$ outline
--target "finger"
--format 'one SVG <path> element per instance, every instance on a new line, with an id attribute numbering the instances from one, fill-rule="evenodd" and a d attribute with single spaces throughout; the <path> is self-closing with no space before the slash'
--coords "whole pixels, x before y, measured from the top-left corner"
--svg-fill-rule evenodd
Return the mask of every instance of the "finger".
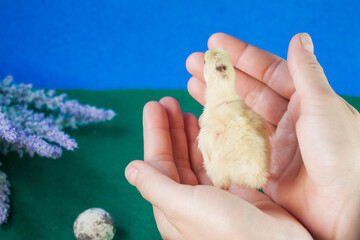
<path id="1" fill-rule="evenodd" d="M 227 191 L 235 195 L 252 204 L 262 201 L 271 201 L 270 198 L 262 193 L 255 189 L 247 188 L 236 185 L 231 185 Z"/>
<path id="2" fill-rule="evenodd" d="M 218 211 L 216 206 L 218 202 L 231 203 L 235 203 L 239 206 L 242 207 L 248 211 L 253 211 L 250 204 L 235 198 L 230 195 L 224 195 L 221 190 L 213 187 L 209 188 L 198 188 L 195 196 L 194 193 L 193 188 L 184 188 L 185 185 L 181 185 L 172 180 L 157 169 L 146 162 L 136 160 L 138 161 L 133 161 L 125 168 L 125 176 L 129 183 L 135 186 L 144 198 L 145 199 L 158 208 L 166 215 L 172 212 L 182 212 L 179 208 L 181 206 L 187 206 L 192 209 L 200 207 L 204 203 L 208 204 L 211 210 Z M 196 216 L 191 211 L 189 212 L 184 212 L 183 215 Z M 256 210 L 257 214 L 261 214 L 262 213 Z M 203 214 L 201 210 L 198 214 Z M 210 198 L 214 201 L 209 201 Z M 229 204 L 229 206 L 234 205 L 234 204 Z"/>
<path id="3" fill-rule="evenodd" d="M 200 52 L 197 52 L 193 53 L 187 58 L 186 63 L 186 67 L 188 71 L 191 75 L 196 76 L 196 77 L 204 82 L 205 82 L 204 75 L 203 77 L 204 61 L 204 53 Z"/>
<path id="4" fill-rule="evenodd" d="M 178 200 L 176 196 L 180 196 L 184 194 L 189 194 L 189 190 L 184 187 L 188 185 L 181 185 L 174 181 L 170 178 L 148 163 L 143 161 L 133 161 L 126 167 L 125 171 L 125 175 L 128 182 L 136 187 L 143 197 L 145 199 L 155 206 L 162 210 L 166 215 L 171 214 L 178 211 Z"/>
<path id="5" fill-rule="evenodd" d="M 247 43 L 229 35 L 222 33 L 216 33 L 211 36 L 208 41 L 208 45 L 209 49 L 218 48 L 224 49 L 229 55 L 235 67 L 267 85 L 288 100 L 294 91 L 294 85 L 289 74 L 288 67 L 285 60 L 277 56 Z"/>
<path id="6" fill-rule="evenodd" d="M 188 82 L 187 86 L 189 94 L 197 101 L 202 105 L 205 105 L 205 93 L 206 85 L 204 81 L 200 80 L 196 77 L 191 77 Z"/>
<path id="7" fill-rule="evenodd" d="M 153 206 L 154 217 L 157 225 L 157 227 L 163 239 L 178 239 L 179 233 L 179 232 L 175 225 L 172 224 L 167 217 L 163 211 L 159 208 L 155 206 Z"/>
<path id="8" fill-rule="evenodd" d="M 199 133 L 199 127 L 197 118 L 192 114 L 190 113 L 185 113 L 183 114 L 184 118 L 185 128 L 187 139 L 189 155 L 190 165 L 191 163 L 191 168 L 195 175 L 197 179 L 199 184 L 204 185 L 210 185 L 212 184 L 210 180 L 206 174 L 206 172 L 203 165 L 203 159 L 201 154 L 199 150 L 198 151 L 197 137 Z"/>
<path id="9" fill-rule="evenodd" d="M 228 191 L 237 196 L 250 203 L 254 206 L 261 210 L 263 212 L 269 215 L 285 221 L 297 222 L 289 213 L 276 204 L 266 195 L 255 189 L 246 188 L 238 186 L 232 185 L 229 189 Z"/>
<path id="10" fill-rule="evenodd" d="M 281 96 L 265 84 L 260 81 L 237 69 L 235 69 L 236 76 L 235 87 L 238 93 L 245 103 L 249 106 L 256 112 L 264 117 L 269 122 L 274 125 L 277 125 L 283 114 L 286 110 L 288 101 Z M 203 84 L 192 78 L 189 80 L 188 87 L 190 95 L 191 95 L 202 104 L 205 102 L 204 97 L 205 90 L 201 89 L 203 86 L 206 87 L 205 81 L 203 76 L 204 60 L 204 53 L 197 52 L 190 55 L 185 63 L 190 74 L 194 75 L 195 79 L 201 80 Z"/>
<path id="11" fill-rule="evenodd" d="M 203 116 L 203 112 L 199 117 L 198 121 L 198 125 L 200 129 L 204 126 L 202 124 L 203 120 L 202 122 Z"/>
<path id="12" fill-rule="evenodd" d="M 298 92 L 299 96 L 302 101 L 310 101 L 318 99 L 324 100 L 324 97 L 331 95 L 333 92 L 321 67 L 313 53 L 314 49 L 312 41 L 309 35 L 305 33 L 301 33 L 294 36 L 291 41 L 289 46 L 288 57 L 288 66 L 295 85 L 296 91 Z"/>
<path id="13" fill-rule="evenodd" d="M 179 232 L 176 226 L 169 220 L 164 211 L 161 207 L 168 207 L 165 199 L 169 197 L 165 192 L 167 189 L 162 188 L 163 184 L 157 185 L 163 181 L 166 182 L 170 181 L 170 184 L 176 183 L 162 173 L 158 171 L 158 169 L 149 166 L 149 165 L 140 171 L 140 172 L 144 174 L 137 174 L 137 168 L 135 168 L 136 164 L 140 162 L 140 169 L 141 167 L 141 161 L 134 161 L 129 164 L 125 170 L 125 175 L 127 179 L 131 184 L 136 186 L 143 197 L 151 203 L 152 203 L 154 216 L 158 229 L 163 239 L 177 239 L 179 235 Z M 162 180 L 158 182 L 151 182 L 154 176 Z M 156 189 L 162 193 L 165 193 L 162 196 L 158 196 L 156 192 L 152 189 Z M 143 185 L 148 184 L 145 186 Z"/>
<path id="14" fill-rule="evenodd" d="M 237 70 L 236 72 L 238 76 L 237 79 L 240 79 L 235 82 L 235 86 L 240 96 L 247 105 L 254 111 L 263 117 L 269 123 L 276 126 L 282 117 L 287 108 L 288 102 L 286 99 L 277 94 L 274 90 L 270 88 L 266 85 L 252 78 L 245 74 L 239 74 L 242 72 Z"/>
<path id="15" fill-rule="evenodd" d="M 264 118 L 268 122 L 276 126 L 282 117 L 287 108 L 288 101 L 284 98 L 279 95 L 270 88 L 264 84 L 257 80 L 249 76 L 238 70 L 235 70 L 236 76 L 235 87 L 239 95 L 246 104 L 253 110 Z M 190 78 L 188 85 L 188 90 L 191 96 L 199 102 L 199 103 L 204 104 L 205 102 L 205 92 L 206 84 L 200 80 L 197 76 Z"/>
<path id="16" fill-rule="evenodd" d="M 184 127 L 184 123 L 183 118 L 180 107 L 178 103 L 174 98 L 168 97 L 163 97 L 160 101 L 166 111 L 168 117 L 170 134 L 172 146 L 174 160 L 180 179 L 180 183 L 194 185 L 198 182 L 197 181 L 195 176 L 191 169 L 189 160 L 188 155 L 188 148 L 186 136 Z"/>
<path id="17" fill-rule="evenodd" d="M 133 161 L 127 167 L 125 171 L 125 175 L 128 181 L 137 188 L 144 198 L 163 211 L 166 216 L 176 222 L 190 226 L 196 226 L 197 230 L 200 234 L 207 233 L 208 229 L 216 228 L 214 239 L 221 239 L 221 236 L 227 236 L 227 233 L 232 231 L 241 233 L 240 237 L 246 239 L 252 239 L 259 237 L 259 239 L 264 239 L 270 235 L 274 236 L 280 232 L 283 228 L 289 229 L 294 228 L 298 230 L 302 229 L 296 220 L 284 210 L 280 213 L 279 206 L 267 201 L 256 203 L 260 207 L 255 207 L 249 203 L 238 198 L 227 192 L 208 186 L 202 186 L 194 187 L 185 185 L 181 185 L 172 180 L 148 163 L 141 161 Z M 271 232 L 267 232 L 260 236 L 256 229 L 270 226 L 274 227 Z M 226 221 L 233 219 L 238 220 L 235 225 Z M 264 209 L 270 216 L 259 210 Z M 216 218 L 212 218 L 208 216 L 216 216 Z M 224 219 L 225 222 L 222 221 L 217 219 Z M 274 221 L 275 216 L 278 220 Z"/>
<path id="18" fill-rule="evenodd" d="M 300 229 L 304 230 L 303 236 L 310 237 L 306 231 L 298 221 L 298 220 L 294 218 L 291 214 L 281 207 L 273 202 L 268 196 L 255 189 L 245 188 L 239 186 L 231 185 L 228 191 L 237 196 L 250 203 L 257 208 L 268 215 L 273 217 L 273 219 L 277 219 L 278 223 L 279 221 L 283 230 L 286 225 L 293 227 L 297 225 Z M 303 239 L 308 239 L 307 237 Z"/>
<path id="19" fill-rule="evenodd" d="M 169 123 L 166 111 L 159 102 L 149 102 L 144 106 L 143 113 L 143 123 L 144 145 L 144 160 L 148 162 L 157 168 L 162 172 L 174 180 L 179 182 L 179 178 L 174 161 L 173 156 L 173 152 L 171 143 L 171 139 L 169 127 Z"/>

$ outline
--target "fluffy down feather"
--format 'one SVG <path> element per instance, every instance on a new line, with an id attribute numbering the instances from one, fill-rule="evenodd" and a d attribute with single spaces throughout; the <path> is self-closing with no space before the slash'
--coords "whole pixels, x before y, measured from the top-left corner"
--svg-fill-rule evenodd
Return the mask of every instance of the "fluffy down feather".
<path id="1" fill-rule="evenodd" d="M 232 184 L 240 185 L 244 187 L 259 188 L 267 182 L 269 168 L 270 154 L 269 132 L 266 124 L 262 118 L 248 107 L 241 99 L 238 95 L 235 89 L 235 70 L 227 53 L 221 49 L 214 49 L 206 52 L 205 57 L 205 61 L 204 74 L 207 85 L 206 92 L 206 102 L 200 124 L 201 128 L 198 138 L 198 145 L 204 160 L 204 165 L 208 175 L 215 186 L 226 189 Z"/>

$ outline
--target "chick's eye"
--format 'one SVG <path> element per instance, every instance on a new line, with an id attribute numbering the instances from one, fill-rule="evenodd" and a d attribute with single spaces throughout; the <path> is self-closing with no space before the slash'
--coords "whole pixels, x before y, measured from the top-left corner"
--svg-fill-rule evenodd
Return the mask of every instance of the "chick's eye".
<path id="1" fill-rule="evenodd" d="M 222 64 L 223 65 L 217 66 L 216 65 L 216 70 L 220 72 L 222 72 L 226 71 L 227 67 L 226 66 Z"/>

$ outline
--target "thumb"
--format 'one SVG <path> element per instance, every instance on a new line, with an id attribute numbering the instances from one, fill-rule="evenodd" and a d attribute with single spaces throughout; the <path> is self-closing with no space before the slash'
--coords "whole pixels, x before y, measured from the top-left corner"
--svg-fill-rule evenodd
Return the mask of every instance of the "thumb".
<path id="1" fill-rule="evenodd" d="M 316 99 L 322 98 L 333 93 L 331 86 L 330 86 L 321 66 L 318 62 L 314 54 L 314 47 L 310 36 L 306 33 L 299 33 L 293 37 L 289 45 L 288 55 L 288 59 L 287 59 L 289 71 L 291 75 L 294 82 L 295 88 L 301 100 Z"/>
<path id="2" fill-rule="evenodd" d="M 135 186 L 144 198 L 145 199 L 154 205 L 163 210 L 167 210 L 171 204 L 171 200 L 170 202 L 169 199 L 180 194 L 184 194 L 185 189 L 179 184 L 174 181 L 147 162 L 137 160 L 132 162 L 126 167 L 125 172 L 125 176 L 129 183 Z"/>

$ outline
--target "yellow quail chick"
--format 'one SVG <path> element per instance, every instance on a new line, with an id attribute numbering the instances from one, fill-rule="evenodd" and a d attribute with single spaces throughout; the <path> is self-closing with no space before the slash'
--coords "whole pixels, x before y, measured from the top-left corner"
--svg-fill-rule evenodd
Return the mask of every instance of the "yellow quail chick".
<path id="1" fill-rule="evenodd" d="M 205 97 L 206 102 L 200 124 L 201 128 L 198 138 L 198 145 L 204 160 L 204 166 L 209 177 L 215 186 L 226 189 L 232 184 L 240 185 L 244 187 L 259 188 L 267 182 L 269 168 L 270 154 L 269 132 L 263 119 L 246 105 L 238 95 L 235 89 L 235 70 L 227 53 L 221 49 L 215 49 L 205 52 L 205 58 L 204 76 L 207 84 Z"/>

